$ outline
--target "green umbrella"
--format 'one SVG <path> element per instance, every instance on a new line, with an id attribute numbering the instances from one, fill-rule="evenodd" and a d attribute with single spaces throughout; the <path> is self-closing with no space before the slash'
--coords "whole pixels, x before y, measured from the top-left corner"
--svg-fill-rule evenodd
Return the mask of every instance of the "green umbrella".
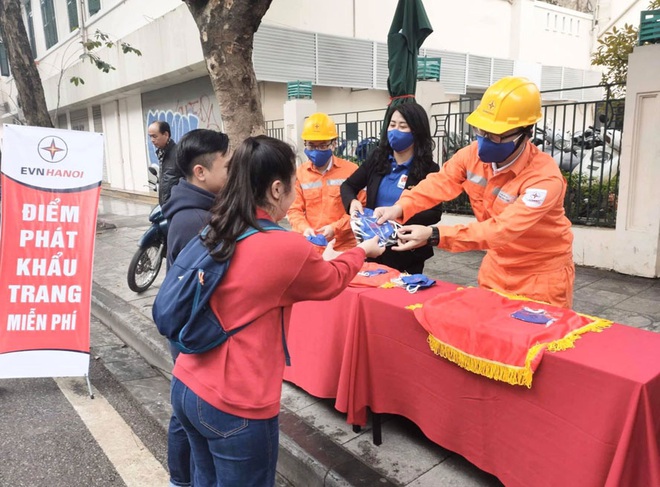
<path id="1" fill-rule="evenodd" d="M 425 40 L 433 31 L 432 27 L 426 13 L 422 0 L 399 0 L 395 14 L 388 35 L 388 89 L 391 99 L 384 121 L 383 134 L 386 130 L 394 108 L 403 103 L 414 101 L 417 77 L 417 61 L 419 49 Z"/>

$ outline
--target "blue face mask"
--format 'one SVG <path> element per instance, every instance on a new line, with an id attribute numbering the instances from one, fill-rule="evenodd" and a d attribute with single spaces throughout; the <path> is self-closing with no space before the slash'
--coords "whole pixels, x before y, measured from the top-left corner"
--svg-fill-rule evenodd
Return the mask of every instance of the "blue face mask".
<path id="1" fill-rule="evenodd" d="M 327 246 L 328 242 L 324 235 L 322 234 L 316 234 L 318 235 L 311 236 L 307 236 L 306 239 L 312 243 L 312 244 L 323 247 Z"/>
<path id="2" fill-rule="evenodd" d="M 502 143 L 496 143 L 485 137 L 477 135 L 478 147 L 478 155 L 481 161 L 489 163 L 500 163 L 507 159 L 514 151 L 516 147 L 515 141 L 513 141 Z"/>
<path id="3" fill-rule="evenodd" d="M 332 156 L 332 149 L 322 150 L 313 150 L 305 149 L 304 152 L 311 162 L 317 167 L 324 167 L 328 162 Z"/>
<path id="4" fill-rule="evenodd" d="M 412 132 L 405 132 L 394 129 L 387 131 L 388 141 L 393 150 L 397 152 L 401 152 L 407 149 L 412 145 L 414 141 L 414 137 Z"/>

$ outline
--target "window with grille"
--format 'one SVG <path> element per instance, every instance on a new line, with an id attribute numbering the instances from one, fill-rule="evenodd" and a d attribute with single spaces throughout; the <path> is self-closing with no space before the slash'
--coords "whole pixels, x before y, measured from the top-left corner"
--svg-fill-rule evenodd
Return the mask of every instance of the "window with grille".
<path id="1" fill-rule="evenodd" d="M 96 132 L 102 133 L 103 131 L 102 113 L 100 105 L 93 105 L 92 108 L 93 127 L 93 131 Z"/>
<path id="2" fill-rule="evenodd" d="M 71 111 L 69 114 L 70 122 L 71 126 L 71 130 L 85 131 L 89 131 L 89 119 L 87 107 L 79 110 Z"/>
<path id="3" fill-rule="evenodd" d="M 8 62 L 7 51 L 4 42 L 0 41 L 0 76 L 10 76 L 9 66 Z"/>
<path id="4" fill-rule="evenodd" d="M 53 0 L 41 0 L 41 8 L 44 30 L 46 45 L 47 50 L 58 42 L 57 30 Z"/>
<path id="5" fill-rule="evenodd" d="M 29 40 L 33 57 L 35 60 L 37 55 L 35 39 L 34 31 L 33 16 L 31 4 L 31 0 L 26 0 L 24 3 L 25 12 L 26 16 L 28 32 Z"/>
<path id="6" fill-rule="evenodd" d="M 99 0 L 90 0 L 87 2 L 88 6 L 88 11 L 90 16 L 96 14 L 101 8 L 101 1 Z"/>
<path id="7" fill-rule="evenodd" d="M 69 26 L 70 31 L 73 31 L 79 27 L 79 21 L 78 17 L 77 4 L 78 0 L 67 0 L 67 10 L 68 14 Z"/>

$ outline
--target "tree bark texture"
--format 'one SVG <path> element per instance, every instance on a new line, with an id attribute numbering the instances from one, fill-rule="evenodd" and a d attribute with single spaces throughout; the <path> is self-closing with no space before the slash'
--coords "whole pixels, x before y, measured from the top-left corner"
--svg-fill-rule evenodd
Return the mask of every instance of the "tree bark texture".
<path id="1" fill-rule="evenodd" d="M 252 62 L 253 44 L 254 36 L 272 0 L 185 0 L 188 7 L 199 29 L 202 48 L 213 87 L 220 109 L 225 131 L 230 138 L 231 143 L 234 148 L 247 137 L 265 133 L 260 94 Z"/>
<path id="2" fill-rule="evenodd" d="M 53 127 L 52 121 L 49 115 L 41 79 L 33 57 L 20 6 L 20 0 L 0 0 L 0 33 L 7 49 L 8 59 L 17 89 L 19 102 L 22 108 L 25 119 L 28 125 L 36 126 Z"/>

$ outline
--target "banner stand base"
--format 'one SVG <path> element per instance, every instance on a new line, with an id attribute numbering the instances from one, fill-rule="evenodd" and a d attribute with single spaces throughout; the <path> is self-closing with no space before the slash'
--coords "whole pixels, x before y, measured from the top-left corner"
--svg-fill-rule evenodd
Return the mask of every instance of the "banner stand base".
<path id="1" fill-rule="evenodd" d="M 94 399 L 95 398 L 94 395 L 89 377 L 88 373 L 87 375 L 86 373 L 85 376 L 84 376 L 86 380 L 89 392 L 90 398 L 90 399 Z"/>

